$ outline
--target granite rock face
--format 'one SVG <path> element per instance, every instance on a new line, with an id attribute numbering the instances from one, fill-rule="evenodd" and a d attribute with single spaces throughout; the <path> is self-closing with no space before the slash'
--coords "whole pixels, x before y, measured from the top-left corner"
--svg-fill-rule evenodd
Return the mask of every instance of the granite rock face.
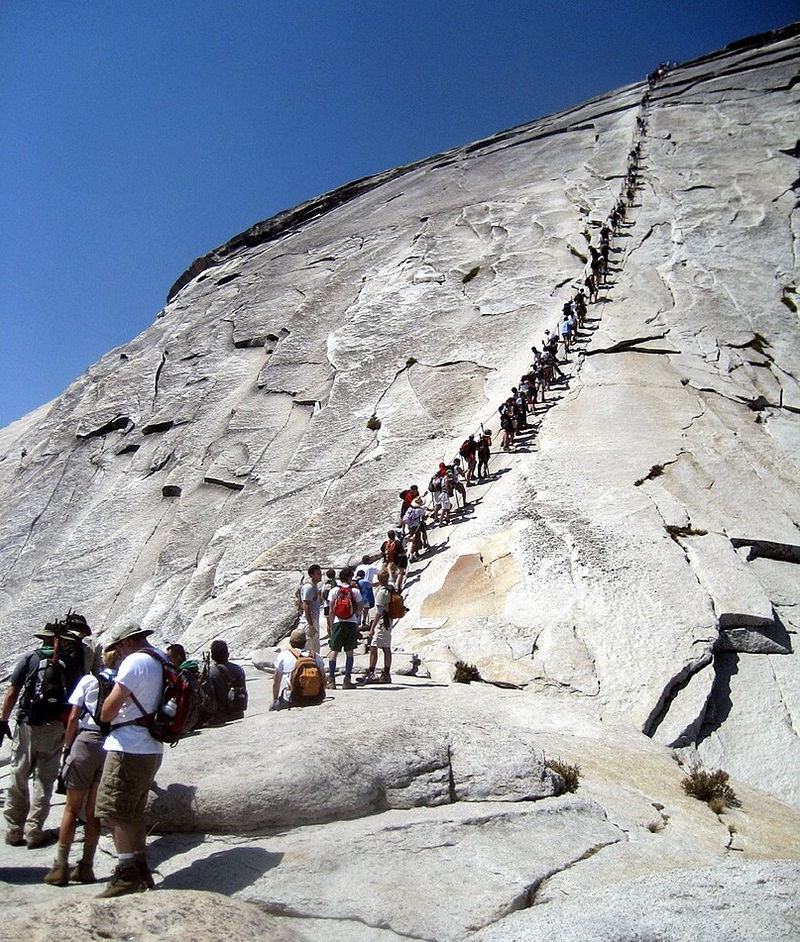
<path id="1" fill-rule="evenodd" d="M 409 574 L 406 615 L 393 632 L 405 666 L 416 653 L 426 679 L 334 696 L 317 710 L 267 714 L 267 678 L 244 725 L 205 732 L 172 753 L 160 772 L 149 811 L 162 832 L 166 888 L 206 887 L 257 901 L 311 939 L 465 938 L 493 924 L 491 938 L 517 938 L 509 913 L 529 906 L 538 933 L 559 898 L 574 929 L 621 906 L 638 912 L 648 891 L 661 894 L 666 919 L 678 919 L 669 901 L 691 878 L 661 871 L 722 866 L 731 856 L 797 859 L 800 803 L 800 671 L 797 648 L 800 547 L 800 325 L 798 321 L 798 29 L 788 28 L 670 70 L 651 90 L 640 83 L 474 144 L 340 188 L 258 225 L 196 262 L 179 278 L 151 328 L 98 362 L 60 397 L 0 433 L 0 653 L 5 669 L 30 646 L 33 631 L 70 606 L 85 613 L 99 635 L 128 618 L 197 654 L 216 636 L 263 667 L 294 621 L 292 595 L 309 563 L 338 566 L 375 551 L 396 519 L 399 490 L 427 478 L 480 425 L 497 430 L 497 408 L 584 275 L 583 259 L 618 196 L 633 143 L 642 146 L 637 197 L 612 244 L 610 277 L 563 369 L 569 382 L 553 389 L 519 449 L 493 455 L 490 480 L 473 489 L 456 525 L 430 530 L 433 549 Z M 731 773 L 744 808 L 719 815 L 682 795 L 670 751 Z M 396 863 L 410 895 L 361 899 L 353 888 Z M 561 754 L 585 771 L 578 797 L 562 797 L 543 757 Z M 477 665 L 484 680 L 518 688 L 448 685 L 458 659 Z M 791 914 L 779 892 L 770 904 L 778 938 Z M 213 857 L 221 848 L 235 864 L 215 887 Z M 449 908 L 438 911 L 432 887 L 448 873 Z M 763 877 L 753 869 L 739 873 L 744 901 Z M 585 879 L 605 890 L 580 912 Z M 710 904 L 702 894 L 685 905 L 695 915 Z M 311 880 L 321 891 L 314 901 L 297 890 Z"/>

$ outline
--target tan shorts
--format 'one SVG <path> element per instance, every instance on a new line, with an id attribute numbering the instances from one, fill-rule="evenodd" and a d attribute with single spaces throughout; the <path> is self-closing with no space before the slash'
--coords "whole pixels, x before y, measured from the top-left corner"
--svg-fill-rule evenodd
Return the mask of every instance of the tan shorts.
<path id="1" fill-rule="evenodd" d="M 64 768 L 63 777 L 64 784 L 67 789 L 80 791 L 87 790 L 100 778 L 107 753 L 103 748 L 103 736 L 99 731 L 87 730 L 81 730 L 74 741 Z"/>
<path id="2" fill-rule="evenodd" d="M 98 790 L 96 805 L 96 816 L 103 819 L 128 824 L 140 823 L 144 818 L 148 792 L 162 761 L 162 754 L 135 755 L 118 752 L 108 752 Z"/>

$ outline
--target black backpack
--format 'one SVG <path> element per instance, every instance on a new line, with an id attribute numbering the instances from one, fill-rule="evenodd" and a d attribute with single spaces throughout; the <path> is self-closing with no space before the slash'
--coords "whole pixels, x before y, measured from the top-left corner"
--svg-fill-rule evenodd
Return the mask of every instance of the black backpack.
<path id="1" fill-rule="evenodd" d="M 248 696 L 244 677 L 237 671 L 229 671 L 226 664 L 217 664 L 217 666 L 225 678 L 228 684 L 227 704 L 223 706 L 226 713 L 234 713 L 243 712 L 247 709 L 248 701 Z"/>
<path id="2" fill-rule="evenodd" d="M 65 721 L 70 708 L 68 698 L 82 672 L 73 652 L 66 648 L 60 649 L 57 643 L 51 656 L 42 651 L 37 652 L 38 664 L 26 677 L 20 700 L 20 712 L 29 726 L 40 726 L 56 720 Z"/>

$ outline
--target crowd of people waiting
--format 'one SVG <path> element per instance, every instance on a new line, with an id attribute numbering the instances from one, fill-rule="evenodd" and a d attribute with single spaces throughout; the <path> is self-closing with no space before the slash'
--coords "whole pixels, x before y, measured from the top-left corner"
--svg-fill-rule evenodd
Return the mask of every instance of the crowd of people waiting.
<path id="1" fill-rule="evenodd" d="M 44 828 L 57 779 L 66 796 L 53 865 L 43 881 L 55 886 L 95 882 L 93 863 L 103 818 L 111 828 L 119 862 L 101 897 L 114 897 L 154 887 L 146 856 L 144 814 L 147 795 L 163 756 L 163 742 L 153 737 L 145 719 L 153 715 L 164 692 L 164 661 L 202 675 L 202 723 L 212 725 L 243 717 L 248 701 L 244 669 L 230 661 L 226 642 L 215 640 L 202 671 L 178 643 L 168 645 L 166 655 L 148 644 L 151 631 L 129 623 L 111 631 L 101 647 L 91 644 L 91 629 L 83 616 L 71 612 L 35 636 L 42 644 L 16 664 L 1 708 L 0 739 L 12 738 L 10 781 L 5 797 L 6 845 L 36 849 L 51 842 Z M 468 487 L 488 479 L 493 433 L 482 427 L 468 436 L 451 462 L 440 462 L 423 495 L 416 484 L 400 493 L 399 521 L 387 534 L 378 554 L 363 556 L 358 568 L 328 569 L 324 578 L 319 564 L 310 565 L 297 594 L 299 623 L 275 661 L 271 710 L 320 703 L 336 685 L 338 657 L 344 652 L 343 689 L 353 689 L 354 652 L 363 641 L 370 657 L 363 683 L 391 683 L 392 625 L 405 611 L 402 594 L 409 566 L 430 549 L 429 526 L 448 527 L 452 512 L 468 507 Z M 611 245 L 635 200 L 650 91 L 669 69 L 663 64 L 650 74 L 636 123 L 637 138 L 629 154 L 619 198 L 599 230 L 597 246 L 590 242 L 584 281 L 563 307 L 556 330 L 546 330 L 529 368 L 498 409 L 501 449 L 511 450 L 554 384 L 568 381 L 559 364 L 559 343 L 567 361 L 592 305 L 608 282 Z M 82 859 L 70 868 L 69 855 L 81 815 L 85 823 Z M 321 655 L 321 623 L 327 627 L 329 652 L 327 666 Z M 9 720 L 16 706 L 16 727 L 12 737 Z M 382 654 L 382 672 L 377 674 L 378 654 Z"/>

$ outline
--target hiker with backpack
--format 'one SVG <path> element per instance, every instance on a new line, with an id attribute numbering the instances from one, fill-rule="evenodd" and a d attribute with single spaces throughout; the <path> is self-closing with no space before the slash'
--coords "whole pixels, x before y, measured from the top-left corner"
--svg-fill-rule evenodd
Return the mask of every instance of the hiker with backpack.
<path id="1" fill-rule="evenodd" d="M 103 898 L 116 897 L 152 888 L 154 883 L 146 857 L 145 811 L 148 793 L 163 759 L 163 742 L 153 736 L 148 719 L 157 715 L 165 688 L 165 664 L 175 671 L 166 654 L 150 646 L 147 638 L 153 632 L 135 624 L 124 623 L 111 632 L 104 648 L 118 653 L 119 665 L 115 684 L 102 706 L 100 716 L 101 723 L 110 725 L 104 745 L 107 754 L 97 794 L 95 814 L 110 826 L 119 862 L 107 888 L 97 896 Z"/>
<path id="2" fill-rule="evenodd" d="M 47 625 L 42 633 L 35 635 L 42 643 L 38 648 L 18 661 L 11 675 L 9 687 L 4 699 L 0 719 L 0 743 L 11 734 L 9 721 L 16 706 L 16 726 L 11 743 L 10 776 L 3 813 L 6 823 L 5 843 L 14 846 L 24 846 L 34 849 L 46 846 L 51 841 L 43 828 L 49 812 L 53 787 L 57 778 L 69 711 L 69 695 L 83 672 L 83 654 L 80 637 L 64 629 L 63 623 L 55 622 Z"/>
<path id="3" fill-rule="evenodd" d="M 330 640 L 328 689 L 336 689 L 335 678 L 338 655 L 341 651 L 345 651 L 345 663 L 343 689 L 354 689 L 351 678 L 354 659 L 354 652 L 358 642 L 358 628 L 360 611 L 363 601 L 360 590 L 352 584 L 353 572 L 348 566 L 340 571 L 338 584 L 330 593 L 328 598 L 330 610 L 328 620 Z"/>
<path id="4" fill-rule="evenodd" d="M 363 601 L 363 605 L 361 611 L 361 617 L 360 626 L 362 630 L 366 630 L 369 624 L 369 613 L 375 604 L 372 581 L 366 578 L 365 570 L 361 567 L 356 573 L 356 583 L 362 595 Z"/>
<path id="5" fill-rule="evenodd" d="M 396 578 L 398 567 L 398 557 L 404 552 L 402 535 L 392 529 L 387 532 L 387 539 L 382 544 L 380 548 L 381 557 L 392 578 Z"/>
<path id="6" fill-rule="evenodd" d="M 53 866 L 43 879 L 46 884 L 66 887 L 69 882 L 95 883 L 93 863 L 100 835 L 100 822 L 95 813 L 96 795 L 106 755 L 99 719 L 102 704 L 115 683 L 117 655 L 112 651 L 105 651 L 102 656 L 102 668 L 95 674 L 86 674 L 79 681 L 69 697 L 71 708 L 66 730 L 63 765 L 59 777 L 66 791 L 66 795 Z M 77 865 L 70 869 L 68 860 L 76 829 L 85 802 L 85 823 L 82 856 Z"/>
<path id="7" fill-rule="evenodd" d="M 389 573 L 383 569 L 378 575 L 378 587 L 375 593 L 375 614 L 370 625 L 368 670 L 363 680 L 364 683 L 391 683 L 391 673 L 392 653 L 391 649 L 392 607 L 393 601 L 397 612 L 397 606 L 401 607 L 400 616 L 405 612 L 402 596 L 389 585 Z M 383 650 L 383 670 L 380 676 L 376 676 L 378 649 Z"/>
<path id="8" fill-rule="evenodd" d="M 214 690 L 217 711 L 211 723 L 216 724 L 242 719 L 248 705 L 248 695 L 244 670 L 241 666 L 229 661 L 229 651 L 226 641 L 218 639 L 212 642 L 210 649 L 211 660 L 214 662 L 210 668 L 209 677 Z"/>
<path id="9" fill-rule="evenodd" d="M 326 696 L 325 666 L 322 657 L 308 648 L 306 634 L 302 627 L 298 627 L 290 634 L 290 649 L 281 652 L 276 662 L 273 683 L 271 711 L 321 704 Z"/>
<path id="10" fill-rule="evenodd" d="M 477 447 L 474 434 L 470 434 L 460 447 L 459 452 L 459 456 L 467 462 L 466 482 L 467 486 L 473 482 L 475 472 Z"/>

